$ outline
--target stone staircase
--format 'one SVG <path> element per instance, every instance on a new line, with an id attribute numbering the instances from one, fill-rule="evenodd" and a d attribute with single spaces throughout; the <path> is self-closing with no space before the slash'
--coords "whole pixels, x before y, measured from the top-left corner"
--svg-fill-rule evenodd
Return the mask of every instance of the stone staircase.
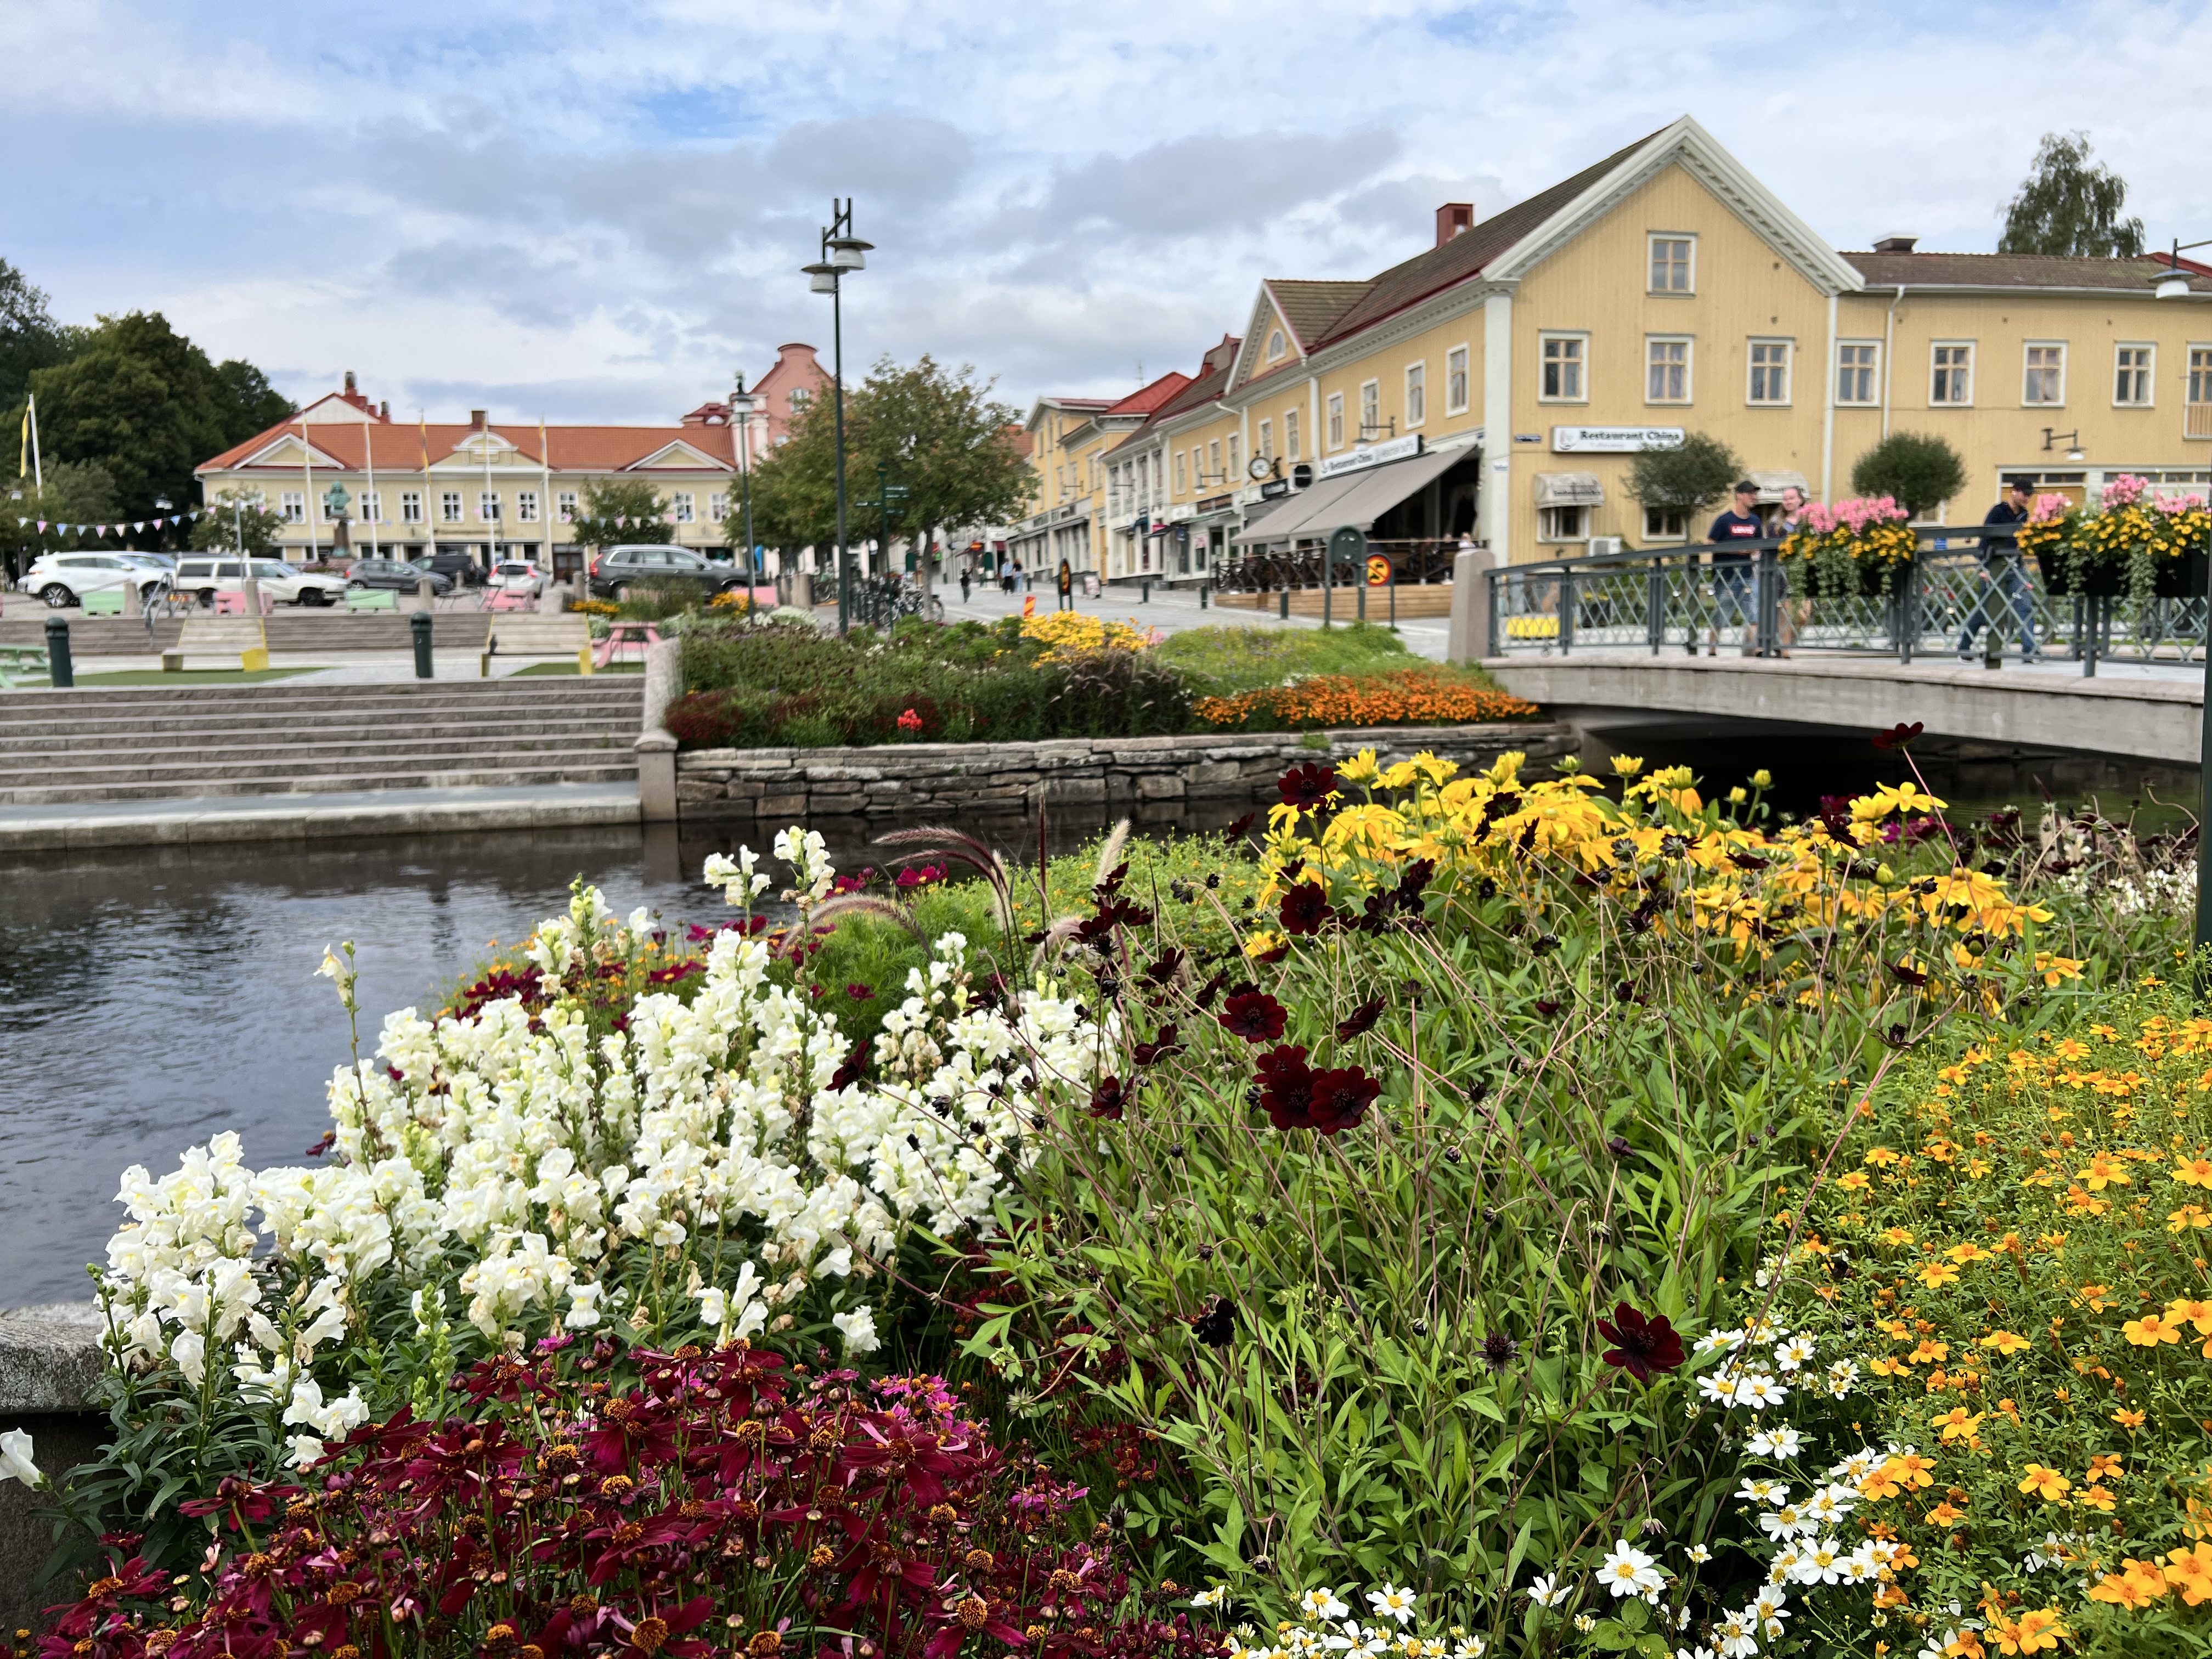
<path id="1" fill-rule="evenodd" d="M 46 620 L 57 616 L 68 622 L 73 657 L 150 656 L 174 647 L 182 627 L 182 617 L 159 618 L 150 635 L 142 617 L 86 617 L 73 608 L 52 612 L 10 595 L 5 615 L 0 617 L 0 645 L 44 646 Z M 411 649 L 410 616 L 401 611 L 349 614 L 334 609 L 276 606 L 265 619 L 266 636 L 272 653 L 344 653 L 366 651 L 407 652 Z M 439 652 L 455 651 L 471 656 L 482 651 L 492 615 L 479 610 L 441 611 L 434 614 L 434 648 Z"/>
<path id="2" fill-rule="evenodd" d="M 386 790 L 634 781 L 642 694 L 639 676 L 313 685 L 282 684 L 18 691 L 0 697 L 0 805 L 23 805 Z"/>

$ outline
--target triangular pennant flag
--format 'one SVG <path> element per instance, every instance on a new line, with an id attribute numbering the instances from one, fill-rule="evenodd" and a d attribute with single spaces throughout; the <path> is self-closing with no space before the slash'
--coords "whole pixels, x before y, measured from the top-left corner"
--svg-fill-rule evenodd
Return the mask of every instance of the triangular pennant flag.
<path id="1" fill-rule="evenodd" d="M 134 521 L 132 526 L 134 532 L 143 533 L 144 527 L 144 521 Z"/>
<path id="2" fill-rule="evenodd" d="M 44 533 L 47 528 L 47 521 L 38 521 L 38 528 L 40 533 Z"/>

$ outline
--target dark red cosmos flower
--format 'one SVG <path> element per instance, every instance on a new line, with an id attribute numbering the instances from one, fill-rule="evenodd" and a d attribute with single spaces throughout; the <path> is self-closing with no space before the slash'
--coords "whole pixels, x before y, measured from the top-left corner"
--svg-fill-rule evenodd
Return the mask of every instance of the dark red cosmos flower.
<path id="1" fill-rule="evenodd" d="M 1328 902 L 1325 890 L 1317 883 L 1309 881 L 1297 884 L 1285 893 L 1279 906 L 1279 915 L 1285 933 L 1294 935 L 1313 935 L 1337 914 Z"/>
<path id="2" fill-rule="evenodd" d="M 854 1001 L 863 1001 L 873 999 L 876 994 L 870 986 L 854 981 L 845 988 L 847 995 Z"/>
<path id="3" fill-rule="evenodd" d="M 1224 828 L 1221 833 L 1225 842 L 1233 847 L 1243 842 L 1256 820 L 1256 813 L 1246 813 Z"/>
<path id="4" fill-rule="evenodd" d="M 1281 1036 L 1286 1026 L 1286 1010 L 1269 993 L 1254 991 L 1230 996 L 1218 1018 L 1221 1024 L 1233 1035 L 1250 1042 L 1271 1042 Z"/>
<path id="5" fill-rule="evenodd" d="M 833 1075 L 830 1085 L 832 1091 L 837 1091 L 860 1080 L 864 1075 L 868 1063 L 871 1048 L 870 1041 L 865 1038 L 858 1042 Z"/>
<path id="6" fill-rule="evenodd" d="M 1152 1042 L 1135 1043 L 1133 1051 L 1133 1061 L 1139 1066 L 1149 1065 L 1159 1059 L 1182 1048 L 1176 1025 L 1172 1023 L 1159 1027 Z"/>
<path id="7" fill-rule="evenodd" d="M 1368 1031 L 1376 1024 L 1386 1006 L 1383 997 L 1376 996 L 1360 1004 L 1335 1027 L 1335 1036 L 1340 1042 L 1348 1041 Z"/>
<path id="8" fill-rule="evenodd" d="M 1325 1135 L 1333 1135 L 1344 1129 L 1356 1127 L 1381 1091 L 1380 1082 L 1357 1066 L 1312 1073 L 1309 1091 L 1309 1115 L 1311 1126 Z"/>
<path id="9" fill-rule="evenodd" d="M 1184 953 L 1180 947 L 1173 947 L 1165 951 L 1144 971 L 1144 977 L 1150 984 L 1164 987 L 1174 979 L 1183 960 Z"/>
<path id="10" fill-rule="evenodd" d="M 1535 1000 L 1534 1006 L 1539 1014 L 1545 1018 L 1549 1018 L 1556 1014 L 1562 1006 L 1561 1000 L 1553 999 L 1540 999 Z"/>
<path id="11" fill-rule="evenodd" d="M 1333 767 L 1326 767 L 1310 762 L 1283 773 L 1278 782 L 1279 794 L 1285 805 L 1302 809 L 1319 807 L 1338 793 L 1338 777 Z"/>
<path id="12" fill-rule="evenodd" d="M 1874 746 L 1886 750 L 1905 750 L 1924 732 L 1924 723 L 1915 721 L 1909 725 L 1901 722 L 1885 731 L 1876 733 L 1872 739 Z"/>
<path id="13" fill-rule="evenodd" d="M 1194 1004 L 1201 1010 L 1207 1008 L 1226 984 L 1230 975 L 1230 970 L 1224 969 L 1212 975 L 1200 989 L 1193 994 Z"/>
<path id="14" fill-rule="evenodd" d="M 1616 1346 L 1601 1355 L 1605 1362 L 1627 1370 L 1640 1381 L 1648 1383 L 1655 1374 L 1672 1371 L 1683 1364 L 1686 1356 L 1681 1340 L 1664 1315 L 1649 1318 L 1624 1301 L 1617 1304 L 1613 1322 L 1599 1320 L 1596 1326 L 1604 1337 Z"/>
<path id="15" fill-rule="evenodd" d="M 1132 1093 L 1117 1077 L 1109 1075 L 1102 1079 L 1095 1088 L 1087 1110 L 1091 1116 L 1109 1121 L 1121 1121 Z"/>
<path id="16" fill-rule="evenodd" d="M 1280 1045 L 1261 1056 L 1257 1063 L 1261 1103 L 1277 1130 L 1311 1127 L 1311 1093 L 1314 1074 L 1306 1062 L 1307 1049 L 1300 1045 Z"/>

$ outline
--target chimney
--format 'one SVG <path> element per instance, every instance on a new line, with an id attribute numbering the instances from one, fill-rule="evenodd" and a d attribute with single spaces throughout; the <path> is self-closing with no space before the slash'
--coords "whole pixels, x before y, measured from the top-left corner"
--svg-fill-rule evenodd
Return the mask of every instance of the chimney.
<path id="1" fill-rule="evenodd" d="M 1436 212 L 1436 246 L 1441 246 L 1453 238 L 1470 229 L 1474 221 L 1474 207 L 1471 203 L 1448 203 L 1440 206 Z"/>
<path id="2" fill-rule="evenodd" d="M 488 410 L 482 409 L 477 409 L 471 411 L 471 426 L 475 429 L 480 431 L 488 430 Z"/>
<path id="3" fill-rule="evenodd" d="M 380 420 L 388 422 L 390 419 L 390 406 L 387 399 L 380 404 Z"/>
<path id="4" fill-rule="evenodd" d="M 1890 235 L 1879 240 L 1875 243 L 1873 252 L 1883 253 L 1910 253 L 1914 252 L 1917 238 L 1914 236 Z"/>
<path id="5" fill-rule="evenodd" d="M 349 370 L 344 372 L 343 381 L 344 395 L 349 399 L 356 396 L 356 385 L 355 371 Z"/>

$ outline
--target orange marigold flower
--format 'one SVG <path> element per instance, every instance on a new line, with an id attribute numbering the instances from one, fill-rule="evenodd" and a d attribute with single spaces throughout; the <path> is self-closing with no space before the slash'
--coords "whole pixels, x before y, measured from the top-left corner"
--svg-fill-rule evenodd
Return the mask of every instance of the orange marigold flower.
<path id="1" fill-rule="evenodd" d="M 2163 1574 L 2167 1583 L 2181 1591 L 2183 1601 L 2192 1607 L 2212 1597 L 2212 1544 L 2200 1542 L 2190 1548 L 2175 1550 L 2168 1553 Z"/>
<path id="2" fill-rule="evenodd" d="M 2038 1496 L 2046 1502 L 2058 1502 L 2072 1487 L 2072 1482 L 2060 1472 L 2039 1463 L 2030 1462 L 2026 1467 L 2016 1490 L 2021 1492 Z"/>
<path id="3" fill-rule="evenodd" d="M 2191 1160 L 2178 1161 L 2175 1168 L 2169 1172 L 2172 1179 L 2181 1184 L 2202 1187 L 2212 1187 L 2212 1158 L 2200 1157 Z"/>
<path id="4" fill-rule="evenodd" d="M 2149 1347 L 2179 1342 L 2179 1332 L 2160 1314 L 2149 1313 L 2138 1319 L 2126 1322 L 2122 1328 L 2126 1340 L 2131 1345 Z"/>
<path id="5" fill-rule="evenodd" d="M 2006 1329 L 1999 1329 L 1978 1339 L 1978 1346 L 1996 1350 L 2001 1356 L 2008 1357 L 2028 1349 L 2033 1346 L 2029 1340 L 2020 1334 Z"/>
<path id="6" fill-rule="evenodd" d="M 2137 1429 L 2142 1426 L 2146 1419 L 2145 1413 L 2141 1411 L 2121 1407 L 2112 1413 L 2112 1419 L 2128 1429 Z"/>

